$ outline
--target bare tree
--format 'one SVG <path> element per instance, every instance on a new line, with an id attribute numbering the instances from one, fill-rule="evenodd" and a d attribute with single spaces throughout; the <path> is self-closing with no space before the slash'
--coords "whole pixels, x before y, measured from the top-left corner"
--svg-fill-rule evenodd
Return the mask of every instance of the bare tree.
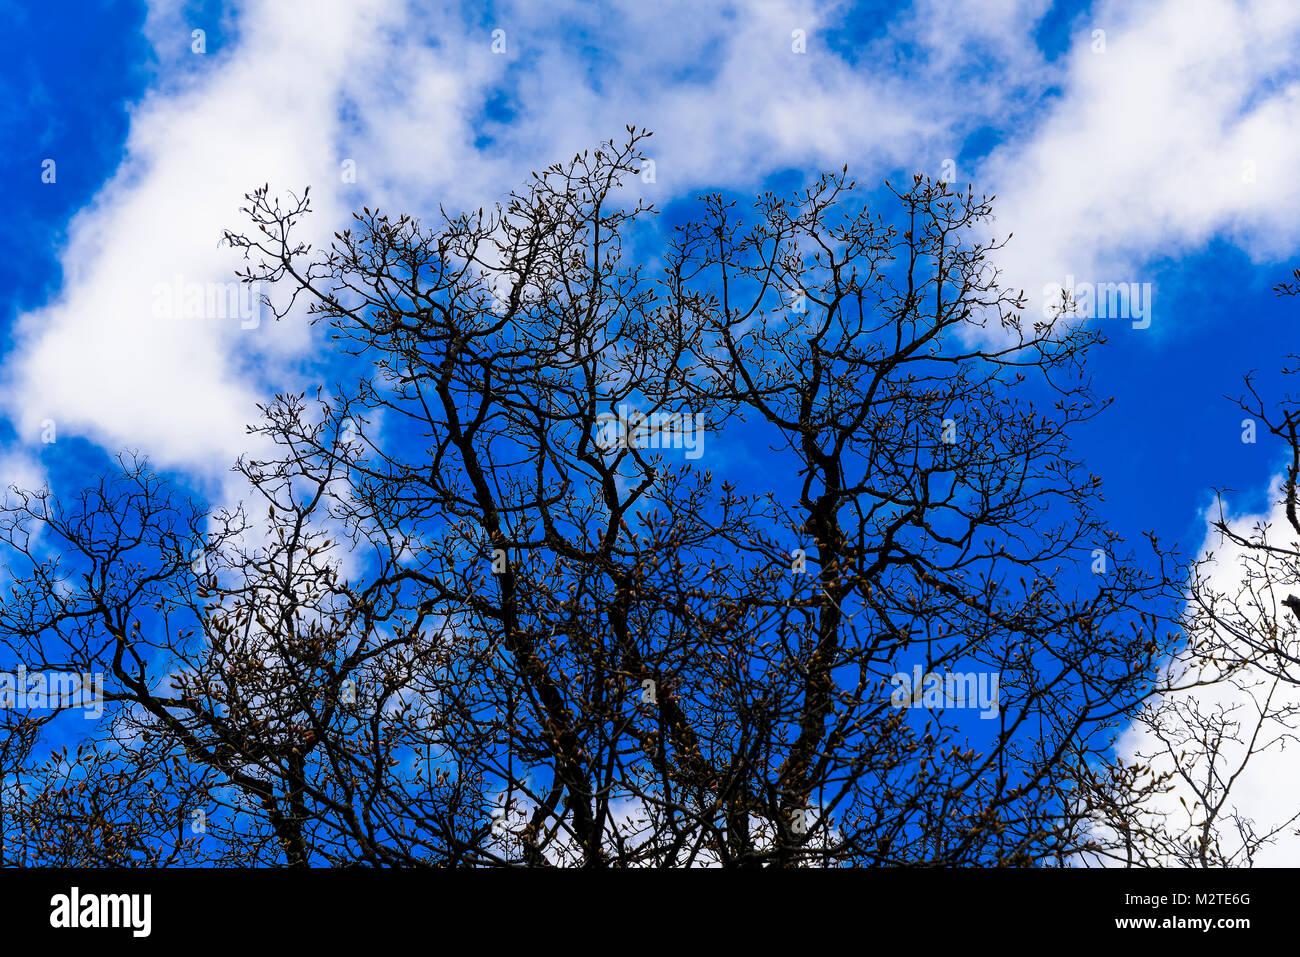
<path id="1" fill-rule="evenodd" d="M 237 464 L 251 491 L 242 507 L 209 512 L 184 502 L 134 459 L 65 511 L 49 494 L 27 494 L 2 512 L 15 589 L 0 611 L 0 643 L 34 667 L 105 671 L 111 708 L 85 751 L 41 770 L 23 759 L 24 862 L 661 866 L 1058 864 L 1095 849 L 1091 777 L 1121 728 L 1150 696 L 1176 640 L 1151 609 L 1173 574 L 1160 547 L 1139 562 L 1098 518 L 1101 482 L 1069 457 L 1068 430 L 1101 410 L 1083 370 L 1097 335 L 1067 323 L 1029 322 L 989 262 L 999 244 L 979 240 L 992 203 L 921 178 L 884 194 L 894 225 L 868 207 L 845 171 L 820 177 L 790 200 L 764 194 L 745 215 L 717 194 L 700 198 L 697 218 L 676 228 L 650 273 L 630 251 L 654 209 L 619 194 L 648 134 L 629 129 L 627 139 L 545 169 L 495 210 L 443 215 L 436 227 L 366 209 L 319 254 L 296 239 L 309 195 L 280 204 L 264 186 L 247 197 L 251 232 L 226 234 L 248 260 L 244 281 L 277 284 L 286 322 L 300 303 L 360 375 L 327 391 L 275 397 L 254 429 L 276 452 Z M 714 469 L 696 465 L 707 440 Z"/>

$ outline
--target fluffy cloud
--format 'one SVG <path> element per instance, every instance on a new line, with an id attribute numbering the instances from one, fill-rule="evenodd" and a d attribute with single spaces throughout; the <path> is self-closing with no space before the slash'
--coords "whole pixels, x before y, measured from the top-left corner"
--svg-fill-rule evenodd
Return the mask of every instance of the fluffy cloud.
<path id="1" fill-rule="evenodd" d="M 154 3 L 145 26 L 161 64 L 158 82 L 134 111 L 122 166 L 71 224 L 62 262 L 65 280 L 57 298 L 17 323 L 15 348 L 4 370 L 3 405 L 28 443 L 46 418 L 109 449 L 138 447 L 163 465 L 215 475 L 247 446 L 244 430 L 258 399 L 271 391 L 311 385 L 310 370 L 329 361 L 303 323 L 216 317 L 210 307 L 156 315 L 166 289 L 227 283 L 237 262 L 218 242 L 222 229 L 238 225 L 241 194 L 264 181 L 280 192 L 313 184 L 315 240 L 327 237 L 361 201 L 431 215 L 440 204 L 478 206 L 499 197 L 530 169 L 617 134 L 629 123 L 656 129 L 654 199 L 664 200 L 703 186 L 756 183 L 776 168 L 851 162 L 865 176 L 896 166 L 938 168 L 956 125 L 969 122 L 970 102 L 947 96 L 948 77 L 1010 27 L 1023 60 L 1039 4 L 985 2 L 937 31 L 922 9 L 851 51 L 834 47 L 855 25 L 843 10 L 800 2 L 759 2 L 733 7 L 625 3 L 598 16 L 584 4 L 507 7 L 491 23 L 473 21 L 458 7 L 412 9 L 393 0 L 331 4 L 250 0 L 228 18 L 225 45 L 213 25 L 190 22 L 177 2 Z M 903 76 L 886 68 L 899 34 L 915 35 L 928 51 Z M 207 53 L 190 52 L 190 30 L 209 28 Z M 340 165 L 355 163 L 356 185 L 345 183 Z M 996 83 L 983 83 L 983 103 L 996 96 Z"/>
<path id="2" fill-rule="evenodd" d="M 1172 662 L 1169 668 L 1181 686 L 1199 680 L 1209 683 L 1166 695 L 1158 721 L 1134 723 L 1117 743 L 1117 753 L 1125 762 L 1144 762 L 1157 774 L 1171 774 L 1169 789 L 1149 805 L 1144 816 L 1149 825 L 1163 818 L 1165 834 L 1195 843 L 1200 837 L 1207 804 L 1221 804 L 1213 830 L 1221 853 L 1236 865 L 1251 859 L 1256 866 L 1300 866 L 1300 811 L 1293 782 L 1300 780 L 1300 675 L 1293 667 L 1269 668 L 1251 667 L 1223 681 L 1222 662 L 1256 658 L 1255 649 L 1276 633 L 1294 650 L 1297 633 L 1295 617 L 1281 602 L 1297 590 L 1295 557 L 1300 547 L 1280 501 L 1268 513 L 1233 517 L 1228 524 L 1235 537 L 1271 547 L 1273 554 L 1235 544 L 1210 527 L 1202 551 L 1209 557 L 1202 570 L 1188 623 L 1200 646 L 1230 649 L 1215 665 L 1204 660 Z M 1248 858 L 1243 833 L 1273 838 Z M 1169 850 L 1156 848 L 1162 858 Z"/>
<path id="3" fill-rule="evenodd" d="M 235 52 L 210 51 L 204 59 L 189 53 L 189 29 L 163 30 L 169 43 L 195 58 L 193 72 L 169 73 L 167 83 L 135 108 L 122 166 L 90 205 L 73 220 L 62 258 L 64 285 L 56 300 L 21 319 L 15 333 L 18 344 L 5 370 L 4 403 L 23 436 L 32 440 L 42 419 L 54 418 L 62 435 L 81 434 L 112 450 L 126 445 L 141 448 L 165 464 L 204 470 L 227 466 L 244 445 L 243 426 L 266 385 L 282 386 L 283 360 L 303 350 L 308 339 L 302 324 L 264 322 L 246 311 L 213 308 L 207 297 L 224 293 L 238 263 L 229 249 L 218 248 L 223 228 L 237 225 L 242 193 L 266 180 L 299 187 L 338 167 L 333 143 L 338 127 L 334 89 L 352 61 L 352 37 L 365 35 L 366 5 L 352 5 L 310 31 L 293 31 L 288 5 L 268 4 Z M 323 196 L 325 219 L 340 215 Z M 200 298 L 187 309 L 188 291 L 198 288 Z M 181 302 L 167 301 L 172 288 L 182 289 Z"/>
<path id="4" fill-rule="evenodd" d="M 1010 138 L 987 160 L 979 179 L 997 191 L 999 224 L 1017 236 L 1005 255 L 1006 281 L 1033 297 L 1072 274 L 1080 281 L 1138 281 L 1150 260 L 1197 250 L 1215 236 L 1232 240 L 1257 259 L 1275 259 L 1293 252 L 1300 241 L 1300 181 L 1292 174 L 1300 160 L 1300 76 L 1293 53 L 1300 42 L 1300 7 L 1287 2 L 1210 0 L 1190 6 L 1176 0 L 1141 3 L 1103 2 L 1075 25 L 1058 95 L 1047 99 L 1028 136 Z"/>
<path id="5" fill-rule="evenodd" d="M 869 23 L 847 8 L 789 0 L 720 7 L 626 3 L 599 14 L 580 4 L 506 6 L 488 23 L 455 6 L 417 10 L 395 0 L 327 4 L 249 0 L 230 18 L 227 45 L 214 40 L 202 58 L 190 52 L 191 23 L 173 0 L 158 0 L 146 24 L 161 65 L 158 82 L 134 111 L 122 166 L 72 224 L 62 258 L 65 280 L 57 299 L 21 319 L 5 373 L 4 406 L 29 443 L 45 417 L 106 447 L 139 446 L 165 465 L 218 472 L 247 444 L 243 427 L 266 392 L 310 384 L 312 368 L 328 361 L 303 323 L 154 316 L 160 285 L 228 282 L 236 262 L 217 242 L 223 228 L 238 225 L 242 192 L 265 181 L 281 192 L 313 184 L 315 239 L 326 237 L 360 201 L 430 215 L 439 207 L 477 206 L 501 196 L 530 169 L 616 134 L 628 123 L 652 128 L 656 183 L 644 189 L 660 202 L 708 186 L 751 186 L 782 168 L 851 165 L 864 180 L 898 168 L 936 172 L 970 131 L 989 126 L 1002 132 L 1001 145 L 973 172 L 977 187 L 998 191 L 998 231 L 1017 233 L 1004 258 L 1008 281 L 1034 295 L 1048 282 L 1140 279 L 1147 260 L 1224 235 L 1260 257 L 1280 257 L 1298 244 L 1300 182 L 1288 175 L 1300 159 L 1300 88 L 1290 54 L 1300 37 L 1300 9 L 1282 2 L 1201 3 L 1194 17 L 1177 1 L 1102 4 L 1073 26 L 1070 52 L 1048 64 L 1034 42 L 1044 0 L 982 0 L 952 11 L 923 0 L 885 24 Z M 1093 52 L 1092 29 L 1105 30 L 1105 52 Z M 355 163 L 356 185 L 343 182 L 341 163 Z"/>

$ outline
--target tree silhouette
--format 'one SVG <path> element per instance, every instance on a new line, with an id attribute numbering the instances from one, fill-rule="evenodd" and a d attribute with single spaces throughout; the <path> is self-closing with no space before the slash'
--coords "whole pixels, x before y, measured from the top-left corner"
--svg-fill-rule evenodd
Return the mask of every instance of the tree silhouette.
<path id="1" fill-rule="evenodd" d="M 421 222 L 365 209 L 319 253 L 296 238 L 310 195 L 280 203 L 265 187 L 248 195 L 249 232 L 225 236 L 247 259 L 242 279 L 283 289 L 278 319 L 321 323 L 357 381 L 272 400 L 253 429 L 275 452 L 236 464 L 250 491 L 242 505 L 215 509 L 190 501 L 133 456 L 67 505 L 42 490 L 12 496 L 0 516 L 13 586 L 0 609 L 0 645 L 28 667 L 105 673 L 107 713 L 77 751 L 39 760 L 28 736 L 3 753 L 8 861 L 29 864 L 777 866 L 1060 864 L 1099 850 L 1100 768 L 1119 730 L 1157 690 L 1161 662 L 1179 641 L 1153 610 L 1175 576 L 1159 545 L 1139 563 L 1098 517 L 1101 483 L 1069 456 L 1069 429 L 1101 411 L 1084 366 L 1098 335 L 1076 324 L 1025 319 L 1022 297 L 1001 288 L 984 232 L 992 202 L 920 177 L 865 198 L 845 170 L 819 177 L 788 199 L 765 193 L 750 207 L 708 194 L 658 242 L 656 211 L 619 191 L 640 167 L 644 130 L 627 137 L 537 173 L 501 206 Z M 963 695 L 910 683 L 918 673 L 965 680 Z"/>

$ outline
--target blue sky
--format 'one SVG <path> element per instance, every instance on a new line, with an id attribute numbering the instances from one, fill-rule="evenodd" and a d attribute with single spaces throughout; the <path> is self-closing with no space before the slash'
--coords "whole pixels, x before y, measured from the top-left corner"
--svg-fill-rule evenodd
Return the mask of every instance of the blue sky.
<path id="1" fill-rule="evenodd" d="M 996 233 L 1015 233 L 1000 265 L 1039 309 L 1044 285 L 1066 281 L 1149 283 L 1155 294 L 1150 327 L 1098 318 L 1111 341 L 1091 357 L 1095 387 L 1115 405 L 1075 433 L 1075 452 L 1105 483 L 1109 522 L 1130 541 L 1146 529 L 1199 550 L 1213 488 L 1227 488 L 1236 513 L 1266 513 L 1281 450 L 1267 440 L 1243 444 L 1240 412 L 1227 399 L 1253 369 L 1266 396 L 1285 388 L 1280 373 L 1295 340 L 1296 302 L 1271 293 L 1300 261 L 1300 56 L 1300 7 L 1289 3 L 1165 0 L 1096 3 L 1004 0 L 832 3 L 780 0 L 751 4 L 406 4 L 392 0 L 351 3 L 123 3 L 3 2 L 0 127 L 8 215 L 1 226 L 4 344 L 0 381 L 0 480 L 69 487 L 123 445 L 141 449 L 180 481 L 215 501 L 235 495 L 228 470 L 259 399 L 280 389 L 313 387 L 340 371 L 317 335 L 300 324 L 213 322 L 163 332 L 147 321 L 150 292 L 176 275 L 225 282 L 236 263 L 217 243 L 222 227 L 238 227 L 242 192 L 267 181 L 279 192 L 313 184 L 316 236 L 328 236 L 362 202 L 429 216 L 438 206 L 478 206 L 498 200 L 529 170 L 615 135 L 628 123 L 655 129 L 656 182 L 639 187 L 670 214 L 701 188 L 744 192 L 787 186 L 844 163 L 866 184 L 955 165 L 958 182 L 998 195 Z M 807 52 L 792 51 L 793 31 L 804 31 Z M 54 444 L 40 441 L 46 421 L 58 427 Z M 43 162 L 55 160 L 55 182 L 42 182 Z M 355 162 L 356 182 L 343 182 L 340 167 Z M 491 50 L 496 29 L 504 30 L 505 52 Z"/>
<path id="2" fill-rule="evenodd" d="M 1093 276 L 1086 266 L 1099 250 L 1081 250 L 1079 279 L 1153 281 L 1158 299 L 1151 328 L 1137 331 L 1115 322 L 1110 346 L 1093 357 L 1099 391 L 1116 397 L 1112 411 L 1076 436 L 1081 455 L 1106 480 L 1113 521 L 1127 532 L 1149 527 L 1170 538 L 1197 540 L 1209 487 L 1232 487 L 1242 508 L 1258 510 L 1277 460 L 1267 443 L 1250 446 L 1240 442 L 1240 416 L 1221 396 L 1238 393 L 1241 374 L 1257 368 L 1266 384 L 1277 376 L 1295 304 L 1272 296 L 1270 286 L 1288 273 L 1294 242 L 1278 242 L 1263 258 L 1251 232 L 1269 227 L 1234 221 L 1250 208 L 1245 203 L 1191 238 L 1175 227 L 1164 245 L 1157 234 L 1124 263 L 1128 273 Z M 833 68 L 807 70 L 808 100 L 823 104 L 834 90 L 901 87 L 913 98 L 918 114 L 889 122 L 928 126 L 914 144 L 882 145 L 868 132 L 843 132 L 841 148 L 798 144 L 798 136 L 769 129 L 729 130 L 752 149 L 747 163 L 714 179 L 693 169 L 680 181 L 660 158 L 657 202 L 686 199 L 697 188 L 785 185 L 819 168 L 847 161 L 866 182 L 917 170 L 934 173 L 950 154 L 960 177 L 1005 194 L 1016 183 L 984 182 L 983 167 L 1008 165 L 1046 145 L 1045 133 L 1071 99 L 1070 50 L 1090 47 L 1092 30 L 1109 26 L 1107 57 L 1129 40 L 1106 5 L 1079 3 L 968 4 L 948 9 L 876 2 L 853 5 L 766 7 L 766 18 L 806 24 L 810 59 L 830 60 Z M 4 225 L 5 329 L 65 296 L 70 234 L 77 213 L 92 210 L 115 176 L 140 175 L 161 145 L 128 151 L 132 117 L 162 95 L 157 111 L 220 96 L 224 75 L 258 20 L 256 10 L 210 4 L 9 4 L 3 56 L 5 162 L 11 212 Z M 458 161 L 472 164 L 481 151 L 494 170 L 474 177 L 482 190 L 453 189 L 464 202 L 492 202 L 513 182 L 508 172 L 548 161 L 547 139 L 565 148 L 618 132 L 593 125 L 589 135 L 541 136 L 534 129 L 548 118 L 526 89 L 557 74 L 527 61 L 563 61 L 565 82 L 580 94 L 622 98 L 628 121 L 645 122 L 661 105 L 701 91 L 701 112 L 725 98 L 729 33 L 754 15 L 738 5 L 699 25 L 697 42 L 677 36 L 635 38 L 617 15 L 599 16 L 581 5 L 546 19 L 494 4 L 405 13 L 421 32 L 431 71 L 459 74 L 457 116 L 445 120 L 464 147 Z M 132 443 L 167 461 L 148 423 L 97 421 L 83 409 L 48 410 L 62 426 L 55 449 L 33 443 L 34 403 L 10 390 L 9 446 L 21 460 L 57 470 L 76 438 L 109 448 Z M 423 75 L 418 63 L 392 76 L 334 76 L 338 147 L 366 137 L 379 116 L 400 104 L 400 81 Z M 417 211 L 439 198 L 396 162 L 373 182 L 358 176 L 357 198 L 397 199 L 407 187 Z M 437 51 L 479 41 L 486 47 L 496 27 L 507 28 L 507 62 L 491 73 L 463 49 L 441 66 Z M 177 470 L 210 483 L 221 473 L 221 453 L 188 448 L 177 455 Z M 1288 77 L 1260 74 L 1224 120 L 1240 122 Z M 380 39 L 403 15 L 380 3 L 372 13 Z M 319 359 L 307 348 L 289 358 L 286 371 L 303 373 Z M 5 350 L 10 375 L 23 364 L 22 345 L 11 336 Z M 206 54 L 192 54 L 190 29 L 205 29 Z M 997 109 L 962 111 L 962 99 L 993 100 Z M 227 224 L 237 224 L 238 192 L 226 193 Z M 760 146 L 764 137 L 790 140 L 769 159 Z M 57 162 L 55 184 L 41 183 L 41 161 Z M 927 36 L 926 19 L 945 23 L 943 41 Z M 567 124 L 581 126 L 561 105 L 548 104 Z M 1056 187 L 1065 195 L 1079 187 L 1063 176 Z M 864 162 L 857 140 L 865 140 L 874 161 Z M 131 235 L 110 227 L 116 242 L 127 245 Z M 1004 220 L 998 227 L 1016 233 L 1019 223 Z M 196 181 L 188 188 L 218 197 Z M 1190 33 L 1195 18 L 1179 17 Z M 441 169 L 430 180 L 452 179 Z"/>

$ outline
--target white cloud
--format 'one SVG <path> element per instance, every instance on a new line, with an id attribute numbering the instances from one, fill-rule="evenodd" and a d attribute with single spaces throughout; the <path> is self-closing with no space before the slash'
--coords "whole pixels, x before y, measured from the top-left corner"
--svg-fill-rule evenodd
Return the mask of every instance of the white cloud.
<path id="1" fill-rule="evenodd" d="M 1300 546 L 1279 503 L 1263 514 L 1230 517 L 1229 526 L 1237 537 L 1265 542 L 1280 552 L 1270 555 L 1237 545 L 1210 527 L 1201 552 L 1213 557 L 1203 568 L 1188 630 L 1205 642 L 1206 628 L 1213 628 L 1213 646 L 1233 649 L 1227 658 L 1217 655 L 1218 665 L 1184 659 L 1169 666 L 1181 685 L 1196 679 L 1211 683 L 1168 694 L 1159 735 L 1147 721 L 1131 725 L 1116 744 L 1117 754 L 1127 762 L 1145 760 L 1155 774 L 1172 774 L 1170 789 L 1146 806 L 1148 824 L 1163 814 L 1165 834 L 1198 840 L 1206 806 L 1200 799 L 1210 781 L 1213 802 L 1224 801 L 1214 830 L 1222 853 L 1237 864 L 1246 863 L 1245 845 L 1233 818 L 1246 821 L 1254 835 L 1277 834 L 1252 857 L 1256 866 L 1300 866 L 1300 822 L 1292 820 L 1300 811 L 1293 783 L 1300 780 L 1300 740 L 1295 740 L 1300 706 L 1300 684 L 1278 679 L 1278 670 L 1253 667 L 1222 681 L 1222 661 L 1257 658 L 1258 643 L 1267 643 L 1276 626 L 1284 641 L 1296 641 L 1296 618 L 1280 602 L 1298 589 L 1296 560 L 1283 554 Z M 1226 732 L 1214 761 L 1207 760 L 1202 722 L 1208 718 L 1209 726 Z M 1279 673 L 1300 680 L 1293 667 Z M 1210 625 L 1206 613 L 1212 610 L 1216 624 Z"/>
<path id="2" fill-rule="evenodd" d="M 235 53 L 208 52 L 212 59 L 166 92 L 153 92 L 134 110 L 122 168 L 72 223 L 62 259 L 65 283 L 57 299 L 18 322 L 18 345 L 6 369 L 5 406 L 29 442 L 42 419 L 54 418 L 62 436 L 79 433 L 110 449 L 139 447 L 166 465 L 206 470 L 224 469 L 247 443 L 243 430 L 265 385 L 283 387 L 285 358 L 304 349 L 309 340 L 303 323 L 250 322 L 226 318 L 155 318 L 153 308 L 161 283 L 228 283 L 238 262 L 229 248 L 218 248 L 223 228 L 238 225 L 242 193 L 269 179 L 288 188 L 319 180 L 337 164 L 332 142 L 337 131 L 335 88 L 352 61 L 351 41 L 365 38 L 366 5 L 347 5 L 309 30 L 295 29 L 290 4 L 268 3 L 250 18 L 257 23 Z M 342 212 L 324 194 L 317 232 Z M 189 56 L 188 31 L 169 31 Z"/>
<path id="3" fill-rule="evenodd" d="M 935 62 L 916 68 L 936 83 L 901 81 L 882 68 L 852 64 L 832 49 L 835 31 L 845 30 L 837 7 L 768 0 L 727 8 L 626 3 L 596 15 L 584 4 L 506 7 L 493 23 L 466 23 L 459 8 L 409 8 L 390 0 L 332 4 L 251 0 L 223 23 L 232 39 L 224 47 L 216 24 L 190 22 L 177 2 L 156 2 L 145 25 L 160 64 L 159 81 L 134 111 L 122 167 L 70 225 L 59 296 L 19 321 L 0 399 L 28 443 L 41 419 L 55 418 L 62 436 L 80 434 L 109 449 L 137 447 L 165 466 L 219 474 L 248 443 L 243 426 L 255 416 L 254 403 L 270 391 L 311 385 L 310 365 L 330 358 L 300 320 L 245 329 L 232 320 L 156 320 L 150 310 L 157 283 L 228 281 L 237 262 L 216 244 L 223 228 L 239 226 L 242 193 L 264 181 L 280 192 L 313 184 L 315 239 L 328 236 L 362 200 L 431 216 L 440 204 L 477 206 L 501 197 L 531 169 L 618 134 L 629 123 L 653 128 L 657 183 L 646 191 L 659 201 L 705 186 L 756 183 L 775 168 L 852 163 L 866 177 L 893 165 L 938 167 L 969 104 L 947 95 L 948 73 L 962 67 L 961 38 L 984 39 L 1018 24 L 1016 50 L 1027 51 L 1034 16 L 1019 16 L 1022 5 L 988 2 L 938 31 L 922 16 L 890 29 L 924 32 Z M 190 29 L 208 29 L 207 53 L 190 52 Z M 341 183 L 340 163 L 356 160 L 357 186 Z M 493 54 L 491 30 L 506 30 L 506 54 Z M 796 28 L 808 34 L 806 54 L 791 49 Z M 595 61 L 581 54 L 588 33 L 601 52 Z"/>
<path id="4" fill-rule="evenodd" d="M 469 22 L 460 8 L 414 9 L 393 0 L 330 4 L 251 0 L 229 18 L 227 47 L 210 24 L 208 54 L 191 54 L 184 6 L 159 0 L 145 24 L 162 68 L 156 85 L 134 109 L 123 166 L 71 225 L 58 298 L 20 320 L 1 399 L 28 444 L 46 417 L 108 448 L 139 447 L 165 465 L 219 473 L 248 442 L 243 427 L 268 391 L 312 385 L 311 366 L 329 359 L 300 320 L 245 329 L 228 320 L 158 321 L 149 312 L 157 282 L 227 282 L 236 264 L 230 250 L 216 248 L 222 228 L 238 225 L 241 194 L 264 181 L 280 192 L 311 184 L 318 214 L 308 224 L 316 239 L 327 237 L 362 200 L 423 215 L 497 199 L 533 168 L 617 134 L 628 123 L 652 128 L 657 183 L 638 187 L 659 202 L 710 186 L 753 186 L 774 169 L 850 164 L 864 181 L 896 166 L 936 172 L 967 132 L 987 123 L 1012 132 L 973 178 L 999 191 L 997 232 L 1017 234 L 1004 259 L 1008 281 L 1035 296 L 1047 282 L 1141 279 L 1145 261 L 1225 235 L 1259 257 L 1283 256 L 1300 240 L 1300 181 L 1289 175 L 1300 160 L 1300 87 L 1291 55 L 1300 37 L 1300 9 L 1283 2 L 1208 0 L 1193 15 L 1177 0 L 1102 4 L 1074 25 L 1074 48 L 1056 64 L 1046 64 L 1033 39 L 1045 0 L 983 0 L 940 15 L 942 5 L 923 0 L 854 47 L 849 31 L 864 27 L 847 7 L 767 0 L 729 7 L 625 3 L 597 14 L 583 4 L 505 6 L 492 22 Z M 340 163 L 356 160 L 357 186 L 341 183 Z M 1106 52 L 1091 52 L 1093 27 L 1106 30 Z M 492 30 L 505 30 L 505 54 L 492 53 Z M 807 53 L 792 51 L 793 30 L 807 35 Z M 892 53 L 906 43 L 915 55 L 895 63 Z M 1036 109 L 1055 82 L 1062 94 Z"/>
<path id="5" fill-rule="evenodd" d="M 1148 260 L 1197 250 L 1215 236 L 1227 237 L 1258 259 L 1274 259 L 1294 251 L 1300 238 L 1300 181 L 1292 174 L 1300 160 L 1300 78 L 1294 56 L 1300 41 L 1300 7 L 1288 2 L 1209 0 L 1191 5 L 1176 0 L 1102 3 L 1076 25 L 1061 81 L 1062 91 L 1042 112 L 1029 136 L 1013 138 L 991 154 L 976 183 L 989 183 L 999 196 L 996 208 L 1002 232 L 1016 233 L 1005 259 L 1007 282 L 1037 300 L 1044 286 L 1073 275 L 1080 281 L 1138 281 Z M 1093 29 L 1105 30 L 1104 52 L 1094 52 Z"/>

